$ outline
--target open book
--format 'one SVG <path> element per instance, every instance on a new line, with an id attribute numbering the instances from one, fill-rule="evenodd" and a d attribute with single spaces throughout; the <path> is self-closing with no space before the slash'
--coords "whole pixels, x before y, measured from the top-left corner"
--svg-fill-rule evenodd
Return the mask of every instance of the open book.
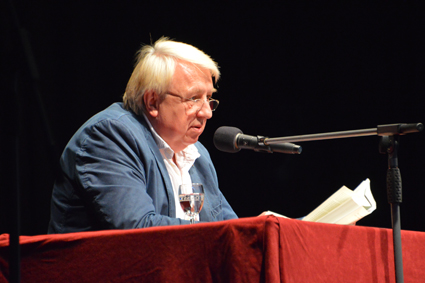
<path id="1" fill-rule="evenodd" d="M 354 191 L 344 186 L 342 187 L 308 215 L 301 220 L 305 221 L 320 222 L 326 223 L 343 224 L 352 224 L 373 212 L 376 208 L 376 203 L 372 195 L 370 187 L 370 179 L 365 179 Z M 265 215 L 274 215 L 280 217 L 285 217 L 285 216 L 268 211 Z"/>

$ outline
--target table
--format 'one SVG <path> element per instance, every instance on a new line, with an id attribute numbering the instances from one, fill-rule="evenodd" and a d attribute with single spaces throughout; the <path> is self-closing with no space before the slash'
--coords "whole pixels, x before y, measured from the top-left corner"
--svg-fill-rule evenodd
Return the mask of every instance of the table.
<path id="1" fill-rule="evenodd" d="M 49 235 L 21 236 L 21 282 L 395 282 L 393 249 L 392 244 L 392 230 L 380 228 L 316 223 L 270 216 L 262 216 L 209 223 L 189 225 L 157 227 L 129 230 L 113 230 Z M 425 232 L 403 231 L 402 235 L 404 275 L 405 282 L 425 282 Z M 0 282 L 7 282 L 8 272 L 8 234 L 1 234 L 0 239 Z"/>

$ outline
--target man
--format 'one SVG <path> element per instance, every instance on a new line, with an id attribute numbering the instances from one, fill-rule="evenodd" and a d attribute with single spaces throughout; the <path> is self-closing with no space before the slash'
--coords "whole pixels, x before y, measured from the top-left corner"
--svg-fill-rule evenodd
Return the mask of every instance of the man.
<path id="1" fill-rule="evenodd" d="M 61 165 L 62 175 L 55 183 L 52 195 L 51 216 L 48 233 L 58 233 L 110 229 L 126 229 L 165 225 L 188 224 L 178 200 L 178 188 L 180 184 L 195 183 L 202 183 L 205 191 L 205 201 L 198 221 L 215 221 L 238 218 L 219 189 L 215 170 L 207 150 L 197 141 L 219 102 L 211 98 L 215 91 L 212 80 L 218 80 L 219 74 L 217 64 L 207 55 L 193 46 L 161 38 L 152 46 L 145 46 L 139 51 L 137 63 L 127 86 L 122 103 L 114 103 L 108 108 L 89 119 L 70 140 L 61 157 Z"/>

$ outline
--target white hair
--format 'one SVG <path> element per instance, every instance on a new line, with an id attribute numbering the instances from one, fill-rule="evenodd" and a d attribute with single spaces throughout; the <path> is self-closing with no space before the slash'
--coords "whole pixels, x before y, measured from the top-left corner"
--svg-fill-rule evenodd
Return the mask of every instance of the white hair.
<path id="1" fill-rule="evenodd" d="M 202 51 L 191 45 L 180 42 L 173 41 L 165 37 L 162 37 L 152 45 L 144 45 L 137 53 L 137 61 L 132 74 L 129 80 L 123 97 L 124 107 L 132 110 L 137 114 L 141 114 L 144 107 L 143 98 L 144 93 L 149 90 L 154 91 L 159 95 L 163 95 L 169 86 L 175 71 L 178 59 L 180 60 L 195 64 L 199 67 L 210 70 L 212 76 L 217 83 L 220 75 L 217 63 L 212 60 L 209 56 Z"/>

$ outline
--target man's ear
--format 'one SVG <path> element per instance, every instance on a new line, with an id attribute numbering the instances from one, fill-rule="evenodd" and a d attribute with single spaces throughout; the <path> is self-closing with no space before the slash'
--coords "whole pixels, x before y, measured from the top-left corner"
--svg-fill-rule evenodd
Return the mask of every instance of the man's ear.
<path id="1" fill-rule="evenodd" d="M 145 104 L 146 112 L 148 113 L 153 117 L 157 117 L 160 100 L 159 96 L 156 92 L 152 90 L 149 90 L 145 92 L 143 96 L 144 106 Z"/>

